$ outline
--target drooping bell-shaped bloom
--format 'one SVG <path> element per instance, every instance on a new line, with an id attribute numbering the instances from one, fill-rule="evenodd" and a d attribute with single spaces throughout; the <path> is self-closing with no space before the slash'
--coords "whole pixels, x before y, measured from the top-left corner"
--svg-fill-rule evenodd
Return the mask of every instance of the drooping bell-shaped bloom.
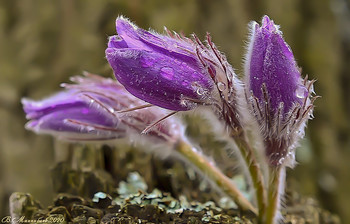
<path id="1" fill-rule="evenodd" d="M 259 124 L 264 140 L 266 151 L 270 164 L 275 165 L 280 165 L 285 162 L 288 157 L 291 157 L 291 164 L 294 160 L 294 152 L 292 150 L 296 142 L 304 133 L 305 123 L 311 115 L 313 107 L 312 103 L 314 98 L 311 95 L 313 91 L 313 82 L 301 78 L 301 72 L 297 65 L 292 52 L 290 48 L 283 38 L 282 33 L 279 28 L 268 16 L 264 16 L 262 20 L 262 26 L 256 23 L 252 23 L 252 31 L 245 64 L 246 88 L 248 99 L 251 109 Z"/>
<path id="2" fill-rule="evenodd" d="M 152 104 L 168 109 L 176 111 L 183 111 L 193 109 L 197 102 L 203 102 L 210 98 L 214 83 L 210 76 L 199 60 L 196 54 L 196 45 L 190 40 L 176 34 L 176 37 L 162 35 L 152 32 L 146 31 L 137 27 L 126 19 L 120 17 L 116 21 L 116 27 L 118 35 L 110 37 L 106 51 L 106 57 L 113 70 L 115 75 L 118 80 L 130 93 L 143 100 Z"/>
<path id="3" fill-rule="evenodd" d="M 165 116 L 167 112 L 160 108 L 146 108 L 126 113 L 118 114 L 117 111 L 126 110 L 131 107 L 141 106 L 145 103 L 127 92 L 123 86 L 113 80 L 90 74 L 84 76 L 79 76 L 71 78 L 76 84 L 64 84 L 65 90 L 60 92 L 55 95 L 41 101 L 34 101 L 27 99 L 22 100 L 24 110 L 29 121 L 26 125 L 26 128 L 40 134 L 50 134 L 63 140 L 78 141 L 104 140 L 120 138 L 134 134 L 139 134 L 150 125 Z M 183 132 L 181 124 L 173 118 L 169 118 L 162 122 L 162 124 L 156 125 L 149 130 L 148 135 L 163 142 L 166 141 L 175 142 Z"/>

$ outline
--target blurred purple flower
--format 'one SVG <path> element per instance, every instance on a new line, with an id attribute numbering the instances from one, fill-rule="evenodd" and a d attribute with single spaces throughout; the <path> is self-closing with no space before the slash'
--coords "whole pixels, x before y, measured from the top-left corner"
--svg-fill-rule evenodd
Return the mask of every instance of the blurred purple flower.
<path id="1" fill-rule="evenodd" d="M 203 102 L 209 98 L 214 84 L 211 78 L 196 56 L 196 45 L 189 39 L 176 34 L 173 36 L 168 36 L 146 31 L 137 27 L 126 19 L 120 17 L 116 21 L 116 27 L 118 35 L 110 37 L 106 54 L 107 59 L 114 71 L 115 75 L 121 84 L 131 93 L 137 97 L 150 103 L 164 108 L 176 111 L 183 111 L 192 109 L 196 106 L 196 102 Z"/>
<path id="2" fill-rule="evenodd" d="M 313 81 L 309 81 L 301 78 L 300 70 L 297 66 L 292 52 L 290 48 L 283 38 L 282 33 L 279 28 L 268 16 L 263 16 L 261 28 L 256 22 L 252 23 L 252 30 L 251 37 L 246 58 L 245 70 L 247 94 L 253 113 L 257 119 L 262 131 L 267 155 L 272 165 L 280 165 L 288 160 L 285 160 L 290 157 L 291 165 L 294 161 L 294 152 L 292 150 L 296 142 L 304 133 L 305 122 L 312 116 L 313 100 L 316 98 L 311 96 L 313 92 Z"/>
<path id="3" fill-rule="evenodd" d="M 145 108 L 141 110 L 118 114 L 117 111 L 124 110 L 133 107 L 142 106 L 144 102 L 136 98 L 127 92 L 120 84 L 113 80 L 90 74 L 86 74 L 86 77 L 78 76 L 70 78 L 77 84 L 62 84 L 67 90 L 59 92 L 55 95 L 41 101 L 34 101 L 26 99 L 22 100 L 24 110 L 29 121 L 26 125 L 26 128 L 37 133 L 50 134 L 61 139 L 73 141 L 107 140 L 121 138 L 131 134 L 139 134 L 147 127 L 166 115 L 166 111 L 160 108 Z M 155 125 L 149 130 L 148 135 L 164 142 L 164 140 L 174 142 L 177 140 L 181 128 L 179 122 L 174 122 L 174 119 L 168 119 L 159 124 Z"/>

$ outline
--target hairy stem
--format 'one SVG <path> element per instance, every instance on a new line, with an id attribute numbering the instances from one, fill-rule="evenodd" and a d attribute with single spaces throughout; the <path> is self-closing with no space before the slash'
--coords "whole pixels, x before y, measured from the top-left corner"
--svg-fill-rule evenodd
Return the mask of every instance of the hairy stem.
<path id="1" fill-rule="evenodd" d="M 239 208 L 243 210 L 249 210 L 256 214 L 257 214 L 257 209 L 244 197 L 240 191 L 229 178 L 225 175 L 210 161 L 196 149 L 188 143 L 184 141 L 180 141 L 176 147 L 177 152 L 184 157 L 200 171 L 209 177 L 209 179 L 215 183 L 222 191 L 232 198 Z"/>
<path id="2" fill-rule="evenodd" d="M 277 167 L 270 167 L 269 172 L 269 184 L 270 182 L 268 193 L 268 206 L 267 206 L 265 222 L 267 224 L 274 224 L 278 222 L 279 217 L 280 213 L 279 214 L 280 204 L 280 198 L 284 191 L 284 187 L 285 169 L 284 167 L 279 166 Z"/>
<path id="3" fill-rule="evenodd" d="M 266 196 L 263 176 L 261 171 L 260 166 L 257 161 L 253 150 L 249 144 L 247 142 L 243 134 L 239 136 L 232 136 L 235 140 L 238 147 L 241 155 L 248 169 L 249 175 L 251 179 L 255 191 L 255 195 L 259 212 L 258 213 L 258 219 L 259 223 L 263 223 L 263 218 L 265 214 L 266 206 Z"/>

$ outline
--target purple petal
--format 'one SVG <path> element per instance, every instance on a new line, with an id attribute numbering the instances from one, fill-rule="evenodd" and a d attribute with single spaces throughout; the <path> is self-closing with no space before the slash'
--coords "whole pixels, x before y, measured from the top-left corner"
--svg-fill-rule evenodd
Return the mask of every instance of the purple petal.
<path id="1" fill-rule="evenodd" d="M 53 112 L 67 109 L 72 107 L 73 106 L 81 104 L 81 102 L 75 98 L 71 99 L 68 100 L 67 95 L 70 95 L 65 92 L 61 92 L 57 94 L 41 101 L 34 101 L 27 99 L 22 99 L 23 108 L 26 113 L 26 118 L 29 119 L 35 119 L 40 118 L 40 117 Z"/>
<path id="2" fill-rule="evenodd" d="M 128 48 L 137 48 L 146 50 L 150 50 L 151 48 L 140 39 L 138 34 L 136 31 L 136 27 L 135 27 L 127 20 L 123 18 L 118 18 L 116 21 L 116 29 L 119 37 L 126 43 Z"/>
<path id="3" fill-rule="evenodd" d="M 125 87 L 128 91 L 137 97 L 155 105 L 168 109 L 179 111 L 193 109 L 188 105 L 181 103 L 184 98 L 199 100 L 203 99 L 211 91 L 212 85 L 211 81 L 201 73 L 201 68 L 180 58 L 176 58 L 153 51 L 148 51 L 128 48 L 130 49 L 106 49 L 106 56 L 115 73 L 116 77 Z"/>
<path id="4" fill-rule="evenodd" d="M 65 91 L 57 94 L 42 101 L 22 100 L 24 110 L 27 114 L 27 119 L 31 119 L 25 127 L 38 133 L 45 133 L 55 135 L 61 138 L 74 140 L 85 140 L 118 138 L 124 136 L 124 133 L 118 130 L 119 120 L 100 109 L 91 105 L 84 97 L 71 90 L 72 91 Z"/>
<path id="5" fill-rule="evenodd" d="M 166 54 L 176 54 L 174 55 L 182 54 L 182 56 L 193 60 L 195 55 L 195 49 L 194 45 L 189 43 L 185 41 L 182 41 L 162 35 L 152 33 L 136 27 L 126 19 L 122 18 L 118 18 L 116 21 L 116 28 L 119 38 L 126 44 L 128 48 L 136 48 L 146 50 L 159 51 Z M 125 46 L 113 46 L 116 40 L 109 41 L 113 43 L 108 44 L 108 47 L 121 48 L 125 48 Z M 115 37 L 117 36 L 112 36 L 113 39 L 119 39 Z"/>
<path id="6" fill-rule="evenodd" d="M 93 74 L 85 73 L 85 76 L 76 76 L 71 78 L 74 84 L 63 84 L 66 90 L 41 101 L 34 101 L 26 99 L 22 100 L 24 110 L 29 121 L 26 125 L 26 128 L 40 134 L 50 134 L 58 138 L 66 140 L 78 141 L 99 140 L 114 139 L 124 137 L 130 132 L 134 134 L 142 132 L 148 126 L 166 116 L 170 112 L 158 107 L 150 108 L 146 108 L 128 113 L 128 115 L 116 113 L 116 111 L 125 110 L 144 105 L 144 102 L 131 95 L 121 84 L 113 80 L 101 77 Z M 182 125 L 175 119 L 169 118 L 161 123 L 163 125 L 157 125 L 148 131 L 148 136 L 152 138 L 152 142 L 156 141 L 174 143 L 183 133 Z"/>
<path id="7" fill-rule="evenodd" d="M 127 48 L 128 46 L 126 42 L 118 36 L 112 36 L 109 38 L 108 47 L 111 48 Z"/>
<path id="8" fill-rule="evenodd" d="M 265 84 L 269 97 L 272 113 L 273 115 L 277 110 L 279 105 L 282 101 L 284 104 L 284 113 L 288 112 L 293 106 L 295 104 L 302 104 L 303 100 L 307 95 L 306 90 L 301 81 L 301 76 L 296 63 L 292 52 L 286 42 L 283 40 L 282 35 L 277 26 L 266 15 L 262 21 L 262 26 L 260 27 L 256 24 L 252 39 L 251 48 L 247 58 L 249 74 L 249 86 L 253 93 L 261 102 L 264 101 L 262 90 L 262 85 Z M 299 95 L 302 90 L 303 94 Z"/>
<path id="9" fill-rule="evenodd" d="M 118 120 L 102 115 L 101 116 L 101 112 L 93 108 L 89 107 L 89 105 L 81 103 L 80 105 L 76 104 L 75 106 L 65 110 L 57 111 L 49 113 L 41 117 L 38 123 L 36 123 L 37 128 L 41 130 L 48 130 L 64 132 L 78 132 L 87 133 L 93 130 L 93 126 L 97 124 L 101 126 L 112 127 L 116 127 L 118 124 Z M 83 127 L 78 125 L 74 125 L 74 122 L 69 122 L 70 120 L 74 121 L 78 121 L 82 124 L 88 124 L 84 129 Z M 88 125 L 89 124 L 91 125 L 90 131 Z"/>
<path id="10" fill-rule="evenodd" d="M 188 41 L 173 38 L 153 33 L 137 28 L 128 21 L 118 17 L 116 24 L 119 39 L 115 36 L 110 38 L 106 52 L 107 59 L 114 71 L 115 75 L 120 82 L 130 93 L 143 100 L 158 106 L 168 109 L 179 111 L 192 109 L 196 104 L 192 102 L 204 101 L 209 95 L 213 87 L 213 81 L 201 66 L 195 54 L 195 46 Z"/>
<path id="11" fill-rule="evenodd" d="M 137 34 L 138 32 L 139 37 L 147 46 L 151 47 L 153 51 L 158 51 L 161 53 L 174 56 L 175 57 L 182 57 L 188 60 L 192 61 L 196 61 L 195 53 L 195 49 L 194 45 L 187 42 L 164 36 L 157 34 L 153 34 L 147 31 L 140 29 L 139 28 Z"/>

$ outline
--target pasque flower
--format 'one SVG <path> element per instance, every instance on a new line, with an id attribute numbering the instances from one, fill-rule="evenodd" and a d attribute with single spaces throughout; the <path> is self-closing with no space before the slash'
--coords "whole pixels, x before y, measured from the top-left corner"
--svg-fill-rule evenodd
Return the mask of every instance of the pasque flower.
<path id="1" fill-rule="evenodd" d="M 245 61 L 245 94 L 249 109 L 259 127 L 257 129 L 262 137 L 263 142 L 262 146 L 265 151 L 268 167 L 268 181 L 269 185 L 267 193 L 267 198 L 265 210 L 260 214 L 260 221 L 268 224 L 277 223 L 281 217 L 280 212 L 280 200 L 283 194 L 285 179 L 285 170 L 286 166 L 293 166 L 295 162 L 295 148 L 299 139 L 304 136 L 304 130 L 307 120 L 312 117 L 313 103 L 316 98 L 313 91 L 313 81 L 309 81 L 301 78 L 301 69 L 298 67 L 293 54 L 290 48 L 283 38 L 282 33 L 279 28 L 268 16 L 263 16 L 261 27 L 255 22 L 251 23 L 251 34 Z"/>
<path id="2" fill-rule="evenodd" d="M 196 46 L 194 42 L 175 33 L 168 36 L 146 31 L 137 27 L 126 19 L 120 17 L 116 21 L 116 27 L 118 35 L 110 37 L 106 54 L 107 59 L 114 71 L 115 76 L 125 87 L 132 94 L 152 104 L 168 109 L 179 111 L 189 110 L 195 107 L 197 102 L 204 102 L 210 98 L 213 90 L 214 83 L 206 69 L 203 67 L 196 54 Z"/>
<path id="3" fill-rule="evenodd" d="M 27 99 L 22 100 L 23 105 L 26 116 L 29 121 L 26 125 L 26 128 L 40 134 L 50 134 L 62 140 L 75 141 L 96 141 L 114 139 L 128 137 L 140 142 L 140 135 L 144 130 L 148 128 L 147 135 L 143 138 L 153 143 L 162 143 L 161 150 L 155 150 L 158 154 L 169 155 L 174 155 L 195 167 L 200 174 L 209 178 L 210 183 L 219 188 L 225 193 L 233 198 L 242 209 L 256 212 L 253 206 L 232 183 L 230 179 L 224 175 L 215 165 L 212 161 L 202 154 L 201 151 L 191 145 L 185 136 L 184 127 L 180 120 L 174 117 L 166 117 L 170 114 L 167 110 L 157 107 L 141 107 L 145 103 L 126 91 L 124 87 L 114 80 L 87 73 L 83 76 L 77 76 L 70 78 L 76 84 L 63 84 L 65 90 L 60 92 L 55 95 L 41 101 L 34 101 Z M 170 151 L 164 148 L 164 143 L 170 146 Z"/>
<path id="4" fill-rule="evenodd" d="M 232 67 L 228 62 L 224 54 L 220 52 L 212 41 L 210 35 L 206 35 L 206 40 L 203 44 L 194 34 L 192 40 L 168 31 L 168 35 L 162 35 L 140 29 L 123 18 L 118 18 L 116 22 L 118 36 L 110 37 L 106 54 L 107 59 L 114 71 L 115 76 L 128 91 L 137 97 L 152 104 L 175 111 L 191 110 L 198 105 L 208 105 L 227 128 L 229 137 L 235 139 L 239 146 L 239 152 L 248 168 L 256 191 L 259 210 L 263 211 L 264 201 L 263 195 L 264 187 L 260 170 L 251 148 L 247 143 L 241 120 L 241 115 L 239 111 L 239 93 L 242 88 L 241 81 L 237 79 Z"/>
<path id="5" fill-rule="evenodd" d="M 125 110 L 131 107 L 141 106 L 144 102 L 136 98 L 126 91 L 124 87 L 114 80 L 87 73 L 83 76 L 77 76 L 71 78 L 76 84 L 63 84 L 65 90 L 60 92 L 55 95 L 41 101 L 35 101 L 27 99 L 23 99 L 22 101 L 26 117 L 29 121 L 26 125 L 27 129 L 35 131 L 37 133 L 50 134 L 65 140 L 78 141 L 101 140 L 115 139 L 124 137 L 133 133 L 139 133 L 152 124 L 166 115 L 168 112 L 160 108 L 147 108 L 129 113 L 118 114 L 117 111 Z M 181 122 L 174 122 L 174 118 L 169 118 L 160 125 L 156 125 L 148 131 L 148 136 L 164 142 L 164 140 L 175 143 L 182 131 Z"/>
<path id="6" fill-rule="evenodd" d="M 237 87 L 240 86 L 240 82 L 236 77 L 231 65 L 227 61 L 225 55 L 218 51 L 218 50 L 207 33 L 206 45 L 201 42 L 194 34 L 192 39 L 187 38 L 174 32 L 167 31 L 167 35 L 163 35 L 141 29 L 122 17 L 116 19 L 116 27 L 118 35 L 110 37 L 106 51 L 106 57 L 113 70 L 116 77 L 119 81 L 130 93 L 143 100 L 154 105 L 175 111 L 183 111 L 190 110 L 199 105 L 211 105 L 214 110 L 230 127 L 235 128 L 240 125 L 236 106 L 237 102 Z"/>
<path id="7" fill-rule="evenodd" d="M 209 176 L 213 183 L 233 198 L 239 207 L 245 210 L 250 210 L 258 214 L 259 223 L 276 223 L 279 217 L 280 199 L 282 194 L 286 167 L 294 165 L 294 149 L 298 141 L 304 134 L 305 123 L 312 117 L 313 103 L 316 98 L 313 91 L 313 81 L 301 78 L 301 71 L 298 67 L 290 48 L 283 38 L 280 29 L 266 15 L 262 20 L 261 26 L 255 22 L 251 23 L 251 35 L 245 60 L 245 81 L 244 85 L 236 76 L 225 56 L 218 50 L 208 33 L 204 44 L 194 35 L 190 39 L 169 30 L 165 35 L 140 29 L 125 18 L 119 17 L 116 21 L 117 35 L 110 37 L 106 51 L 106 57 L 118 81 L 89 74 L 72 78 L 73 84 L 63 84 L 64 90 L 53 96 L 41 101 L 21 100 L 29 122 L 25 127 L 38 133 L 46 133 L 65 140 L 78 141 L 103 140 L 137 136 L 137 141 L 142 133 L 147 133 L 152 142 L 171 143 L 170 151 L 194 165 L 201 172 Z M 257 209 L 249 202 L 243 196 L 225 175 L 204 155 L 189 143 L 184 133 L 184 127 L 178 119 L 171 116 L 179 111 L 185 111 L 193 109 L 199 105 L 208 105 L 215 113 L 210 116 L 216 116 L 215 123 L 225 123 L 225 136 L 234 145 L 245 164 L 255 192 Z M 267 159 L 255 156 L 260 145 L 264 150 Z M 262 144 L 254 144 L 259 139 L 263 140 Z"/>
<path id="8" fill-rule="evenodd" d="M 294 153 L 292 150 L 297 140 L 303 135 L 304 131 L 305 123 L 311 115 L 313 107 L 313 81 L 309 81 L 301 78 L 301 71 L 297 65 L 292 52 L 290 48 L 283 38 L 282 33 L 279 28 L 268 16 L 264 16 L 262 20 L 262 25 L 260 26 L 255 22 L 251 24 L 252 28 L 250 41 L 246 58 L 245 70 L 247 94 L 252 113 L 256 118 L 260 127 L 264 140 L 266 154 L 271 165 L 279 165 L 289 162 L 291 166 L 294 161 Z"/>

